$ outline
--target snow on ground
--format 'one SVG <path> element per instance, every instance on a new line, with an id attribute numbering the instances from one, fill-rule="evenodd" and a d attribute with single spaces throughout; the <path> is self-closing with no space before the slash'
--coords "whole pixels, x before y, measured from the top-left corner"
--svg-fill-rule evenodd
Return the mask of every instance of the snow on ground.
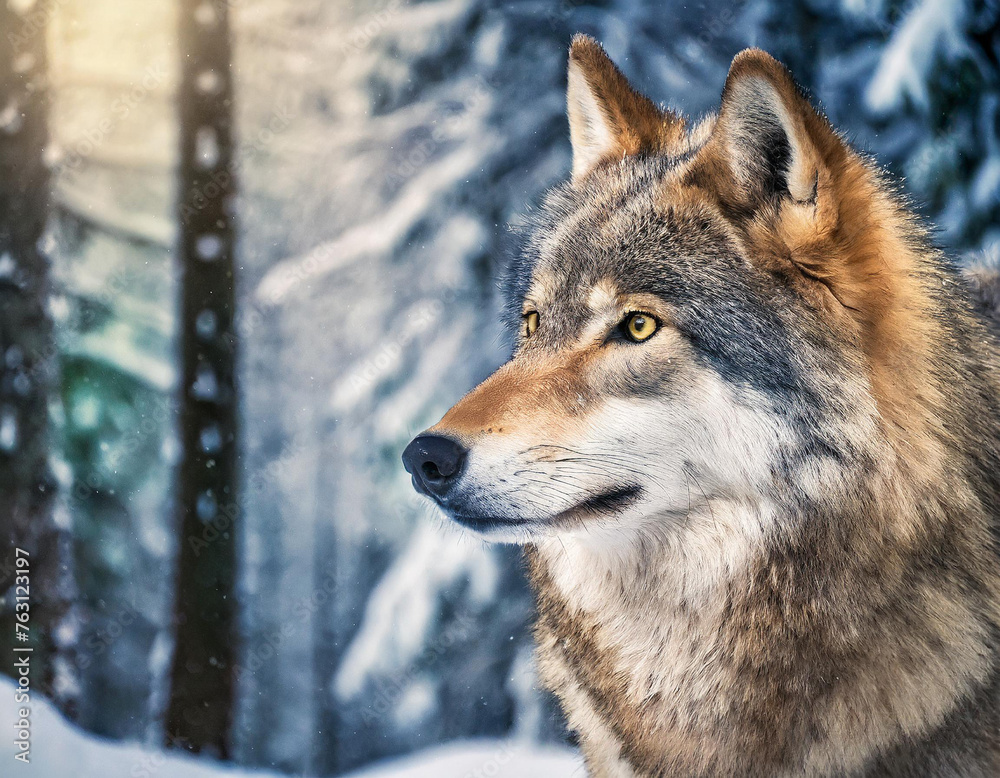
<path id="1" fill-rule="evenodd" d="M 581 759 L 566 749 L 550 746 L 533 748 L 502 741 L 479 740 L 451 744 L 429 750 L 417 756 L 383 763 L 375 768 L 354 774 L 358 778 L 480 778 L 484 776 L 508 776 L 515 778 L 584 778 L 586 774 Z"/>
<path id="2" fill-rule="evenodd" d="M 207 760 L 149 750 L 135 743 L 124 743 L 98 738 L 71 725 L 46 701 L 34 695 L 30 705 L 30 764 L 19 765 L 14 758 L 19 751 L 11 737 L 5 735 L 0 742 L 0 775 L 31 775 L 37 778 L 176 778 L 234 778 L 238 776 L 256 776 L 260 778 L 277 778 L 280 774 L 215 766 Z M 579 757 L 566 748 L 537 747 L 497 740 L 473 740 L 449 744 L 398 760 L 388 761 L 354 774 L 356 778 L 478 778 L 482 776 L 508 776 L 512 778 L 583 778 L 585 772 Z M 14 699 L 15 687 L 9 678 L 0 677 L 0 731 L 17 734 L 18 706 Z"/>

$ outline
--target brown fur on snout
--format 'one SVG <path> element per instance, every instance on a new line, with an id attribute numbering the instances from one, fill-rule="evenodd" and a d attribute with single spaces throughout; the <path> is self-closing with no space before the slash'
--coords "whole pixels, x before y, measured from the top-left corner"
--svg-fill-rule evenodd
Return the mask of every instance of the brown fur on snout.
<path id="1" fill-rule="evenodd" d="M 559 432 L 584 413 L 592 399 L 592 393 L 584 379 L 588 364 L 596 354 L 592 348 L 555 356 L 539 356 L 523 355 L 504 365 L 454 405 L 429 432 L 457 437 L 467 442 L 482 434 L 514 434 L 530 429 L 545 429 L 547 443 L 559 438 Z"/>

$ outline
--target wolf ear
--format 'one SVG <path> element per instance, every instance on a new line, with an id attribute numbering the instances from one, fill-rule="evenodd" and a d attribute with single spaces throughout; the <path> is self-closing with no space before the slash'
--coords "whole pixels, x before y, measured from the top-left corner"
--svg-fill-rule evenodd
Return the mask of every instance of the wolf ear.
<path id="1" fill-rule="evenodd" d="M 825 119 L 813 108 L 797 86 L 787 69 L 764 51 L 748 48 L 734 58 L 723 91 L 719 117 L 711 139 L 720 145 L 740 197 L 748 206 L 761 199 L 789 198 L 796 203 L 814 205 L 816 217 L 836 218 L 833 188 L 836 159 L 844 150 L 844 145 Z"/>
<path id="2" fill-rule="evenodd" d="M 573 40 L 569 53 L 567 107 L 573 156 L 572 179 L 576 184 L 603 161 L 641 153 L 659 151 L 680 140 L 684 133 L 683 120 L 671 112 L 661 110 L 649 98 L 634 90 L 597 41 L 579 33 Z"/>

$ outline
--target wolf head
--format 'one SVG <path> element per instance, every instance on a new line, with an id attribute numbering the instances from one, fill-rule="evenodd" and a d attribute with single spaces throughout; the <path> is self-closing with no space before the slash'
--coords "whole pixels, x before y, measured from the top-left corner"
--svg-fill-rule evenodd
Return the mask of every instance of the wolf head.
<path id="1" fill-rule="evenodd" d="M 577 35 L 569 56 L 568 111 L 573 157 L 571 181 L 548 195 L 509 280 L 508 320 L 517 335 L 513 357 L 408 446 L 402 458 L 416 485 L 458 522 L 491 539 L 528 542 L 560 533 L 598 539 L 681 532 L 693 515 L 716 499 L 754 503 L 769 499 L 809 503 L 861 497 L 851 478 L 895 455 L 890 438 L 904 426 L 915 461 L 935 445 L 923 427 L 934 423 L 926 400 L 914 410 L 939 337 L 922 323 L 932 303 L 913 244 L 920 234 L 871 169 L 849 148 L 803 95 L 785 68 L 761 50 L 746 50 L 733 59 L 718 114 L 693 125 L 635 91 L 594 40 Z"/>

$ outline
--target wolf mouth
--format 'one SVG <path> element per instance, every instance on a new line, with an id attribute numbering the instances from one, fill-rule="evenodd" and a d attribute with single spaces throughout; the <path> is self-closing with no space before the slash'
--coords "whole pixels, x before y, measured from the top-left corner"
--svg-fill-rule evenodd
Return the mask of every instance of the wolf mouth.
<path id="1" fill-rule="evenodd" d="M 588 498 L 570 508 L 560 512 L 547 519 L 531 519 L 519 517 L 506 517 L 491 515 L 480 515 L 452 513 L 451 518 L 458 523 L 468 528 L 480 531 L 487 531 L 493 529 L 548 524 L 557 525 L 596 516 L 601 516 L 621 511 L 633 504 L 641 497 L 643 490 L 640 486 L 633 484 L 618 487 Z"/>

